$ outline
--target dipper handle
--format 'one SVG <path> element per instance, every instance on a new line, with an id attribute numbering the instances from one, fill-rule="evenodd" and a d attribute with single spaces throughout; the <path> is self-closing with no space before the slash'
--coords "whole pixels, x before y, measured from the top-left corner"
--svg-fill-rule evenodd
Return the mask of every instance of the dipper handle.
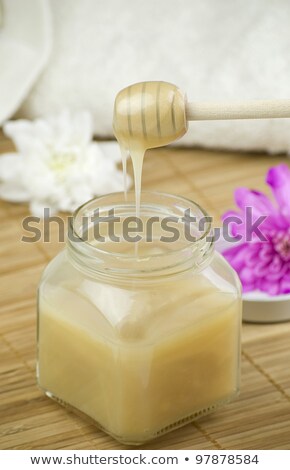
<path id="1" fill-rule="evenodd" d="M 290 100 L 255 100 L 253 101 L 216 102 L 188 102 L 185 104 L 186 114 L 186 119 L 189 121 L 202 120 L 222 120 L 245 119 L 282 118 L 290 118 Z"/>

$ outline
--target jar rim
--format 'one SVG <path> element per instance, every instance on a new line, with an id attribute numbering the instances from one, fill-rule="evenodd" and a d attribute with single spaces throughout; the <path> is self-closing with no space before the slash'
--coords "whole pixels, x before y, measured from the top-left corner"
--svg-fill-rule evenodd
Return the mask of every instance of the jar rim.
<path id="1" fill-rule="evenodd" d="M 69 224 L 72 230 L 73 230 L 73 234 L 83 242 L 88 244 L 98 252 L 106 254 L 110 254 L 110 252 L 106 250 L 103 250 L 93 245 L 88 241 L 83 239 L 76 231 L 74 225 L 76 219 L 80 213 L 82 211 L 93 202 L 101 201 L 107 199 L 112 196 L 124 195 L 122 192 L 112 192 L 104 195 L 95 197 L 90 199 L 80 206 L 73 212 L 72 216 L 69 220 Z M 153 195 L 157 197 L 164 197 L 172 199 L 177 199 L 181 201 L 189 203 L 196 208 L 201 212 L 203 217 L 210 218 L 207 212 L 197 203 L 186 197 L 165 192 L 143 190 L 142 195 L 148 194 Z M 211 231 L 211 223 L 209 220 L 208 226 L 205 232 L 198 238 L 194 241 L 188 243 L 190 244 L 195 244 L 209 235 Z M 161 253 L 159 254 L 153 254 L 149 257 L 160 256 L 166 256 L 168 253 Z M 183 250 L 185 248 L 180 248 L 182 249 L 172 250 L 172 252 L 178 252 Z M 118 253 L 118 256 L 127 257 L 126 254 Z M 128 194 L 135 195 L 134 191 L 128 191 L 127 195 Z M 142 206 L 142 200 L 141 202 L 141 208 Z"/>
<path id="2" fill-rule="evenodd" d="M 143 209 L 146 205 L 146 199 L 151 197 L 154 201 L 160 199 L 166 201 L 168 208 L 174 207 L 174 202 L 182 204 L 199 212 L 200 216 L 205 218 L 205 228 L 198 238 L 193 241 L 187 241 L 186 245 L 178 248 L 171 248 L 170 253 L 166 252 L 150 253 L 150 260 L 160 261 L 161 265 L 168 267 L 169 258 L 171 257 L 172 264 L 176 266 L 183 264 L 190 256 L 199 251 L 203 258 L 212 251 L 213 245 L 211 234 L 211 219 L 207 213 L 200 205 L 188 198 L 181 196 L 164 192 L 152 191 L 142 191 L 141 206 L 141 215 Z M 84 239 L 76 225 L 80 216 L 97 204 L 100 206 L 111 199 L 116 200 L 125 207 L 135 202 L 135 195 L 134 191 L 128 191 L 126 201 L 123 192 L 116 192 L 93 198 L 86 202 L 76 209 L 69 221 L 69 230 L 78 243 L 73 242 L 68 236 L 68 243 L 69 251 L 73 251 L 78 259 L 80 255 L 86 258 L 87 263 L 89 258 L 102 259 L 108 263 L 108 258 L 118 258 L 119 261 L 128 262 L 136 261 L 136 257 L 131 254 L 109 251 L 93 244 L 88 240 Z M 143 273 L 148 255 L 141 255 L 138 255 L 138 268 L 140 267 Z M 97 270 L 101 270 L 101 263 L 98 263 Z M 136 273 L 137 266 L 131 271 Z M 173 257 L 179 258 L 173 263 Z M 109 270 L 107 265 L 106 271 Z M 128 274 L 128 266 L 126 271 Z M 114 208 L 118 206 L 111 206 Z"/>

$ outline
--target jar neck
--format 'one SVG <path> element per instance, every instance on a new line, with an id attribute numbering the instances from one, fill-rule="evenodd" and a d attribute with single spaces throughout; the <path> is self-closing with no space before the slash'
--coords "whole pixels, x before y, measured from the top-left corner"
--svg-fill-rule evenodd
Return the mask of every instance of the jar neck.
<path id="1" fill-rule="evenodd" d="M 67 243 L 67 252 L 70 260 L 76 268 L 90 276 L 112 279 L 154 279 L 175 276 L 190 270 L 201 271 L 210 263 L 213 253 L 213 238 L 211 232 L 211 223 L 209 217 L 203 209 L 194 202 L 184 198 L 168 194 L 153 192 L 146 192 L 142 193 L 140 216 L 142 222 L 141 241 L 135 242 L 127 240 L 124 227 L 128 228 L 128 217 L 132 223 L 135 216 L 135 204 L 134 193 L 129 192 L 126 201 L 123 193 L 115 193 L 94 199 L 86 203 L 77 210 L 70 222 Z M 167 219 L 167 229 L 170 221 L 172 227 L 175 221 L 175 237 L 161 237 L 161 227 Z M 107 225 L 116 217 L 120 219 L 114 234 Z M 189 214 L 194 222 L 189 223 L 185 216 Z M 150 229 L 150 237 L 148 238 L 148 225 Z"/>

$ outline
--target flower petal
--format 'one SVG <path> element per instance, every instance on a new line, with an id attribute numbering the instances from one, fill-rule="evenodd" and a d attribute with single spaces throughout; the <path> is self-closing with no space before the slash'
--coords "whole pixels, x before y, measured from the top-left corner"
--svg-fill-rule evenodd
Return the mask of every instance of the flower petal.
<path id="1" fill-rule="evenodd" d="M 87 111 L 82 111 L 75 113 L 70 112 L 69 110 L 65 109 L 58 115 L 49 117 L 48 122 L 53 130 L 53 137 L 55 144 L 63 146 L 67 145 L 70 146 L 75 145 L 79 147 L 83 147 L 87 145 L 92 138 L 93 131 L 92 130 L 92 115 Z"/>
<path id="2" fill-rule="evenodd" d="M 252 283 L 244 282 L 242 284 L 242 289 L 244 293 L 249 292 L 256 290 L 256 283 Z"/>
<path id="3" fill-rule="evenodd" d="M 29 194 L 26 189 L 26 188 L 22 187 L 19 185 L 18 187 L 13 184 L 7 183 L 0 183 L 0 198 L 7 201 L 16 202 L 27 202 L 29 199 Z"/>
<path id="4" fill-rule="evenodd" d="M 23 159 L 19 154 L 15 153 L 8 153 L 6 154 L 2 154 L 0 158 L 0 180 L 3 181 L 17 180 L 19 176 L 23 169 Z"/>
<path id="5" fill-rule="evenodd" d="M 267 184 L 271 186 L 272 191 L 278 204 L 282 208 L 286 208 L 290 213 L 290 170 L 286 164 L 281 164 L 274 167 L 270 168 L 267 174 L 266 180 Z"/>
<path id="6" fill-rule="evenodd" d="M 253 208 L 253 213 L 257 215 L 268 215 L 268 214 L 276 211 L 271 201 L 266 195 L 261 192 L 242 187 L 236 189 L 234 196 L 235 196 L 235 201 L 238 207 L 243 210 L 247 207 Z"/>
<path id="7" fill-rule="evenodd" d="M 240 244 L 226 250 L 222 252 L 223 256 L 228 260 L 233 268 L 239 273 L 239 272 L 245 265 L 245 255 L 247 251 L 247 244 Z"/>
<path id="8" fill-rule="evenodd" d="M 250 285 L 248 284 L 254 285 L 255 283 L 255 276 L 253 272 L 250 268 L 246 267 L 245 267 L 239 272 L 239 276 L 241 281 L 243 285 Z"/>
<path id="9" fill-rule="evenodd" d="M 267 196 L 261 192 L 244 188 L 238 188 L 235 192 L 235 197 L 236 203 L 241 210 L 237 217 L 241 222 L 235 222 L 230 226 L 233 236 L 242 236 L 242 241 L 260 241 L 261 231 L 263 239 L 268 239 L 267 234 L 274 229 L 284 229 L 289 224 L 285 218 L 280 214 L 279 209 L 275 207 Z M 252 228 L 257 223 L 257 230 L 252 230 Z M 259 222 L 260 217 L 264 219 Z M 235 215 L 233 211 L 231 215 Z"/>
<path id="10" fill-rule="evenodd" d="M 37 217 L 44 218 L 44 208 L 48 208 L 49 209 L 48 216 L 52 216 L 57 212 L 57 208 L 48 202 L 47 201 L 43 201 L 31 200 L 29 205 L 31 214 Z"/>
<path id="11" fill-rule="evenodd" d="M 290 293 L 290 276 L 289 274 L 285 276 L 284 276 L 280 283 L 280 294 L 285 294 Z"/>
<path id="12" fill-rule="evenodd" d="M 99 142 L 98 145 L 106 158 L 110 159 L 112 161 L 116 162 L 120 162 L 121 160 L 121 154 L 119 144 L 115 141 L 108 141 L 104 142 Z"/>
<path id="13" fill-rule="evenodd" d="M 267 278 L 262 278 L 257 281 L 257 288 L 261 291 L 266 292 L 270 295 L 274 296 L 279 294 L 280 292 L 280 283 L 278 282 L 269 281 Z"/>

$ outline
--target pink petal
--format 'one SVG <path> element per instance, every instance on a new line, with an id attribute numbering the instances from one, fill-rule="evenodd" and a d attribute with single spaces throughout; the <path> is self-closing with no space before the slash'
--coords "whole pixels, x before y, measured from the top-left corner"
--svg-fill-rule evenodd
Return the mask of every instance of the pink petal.
<path id="1" fill-rule="evenodd" d="M 277 208 L 275 208 L 269 198 L 261 192 L 247 189 L 248 188 L 238 188 L 235 192 L 235 199 L 236 203 L 241 210 L 241 212 L 229 211 L 224 214 L 222 218 L 224 222 L 228 224 L 230 232 L 234 237 L 241 236 L 243 241 L 260 241 L 259 232 L 262 232 L 264 238 L 268 238 L 267 234 L 274 229 L 279 228 L 285 228 L 285 221 L 279 212 Z M 251 228 L 261 216 L 265 218 L 258 226 L 257 232 L 251 230 Z M 229 217 L 234 217 L 234 219 L 238 219 L 238 221 L 229 222 Z"/>
<path id="2" fill-rule="evenodd" d="M 261 257 L 261 253 L 263 250 L 265 244 L 267 246 L 269 245 L 265 243 L 264 245 L 261 243 L 249 243 L 246 257 L 245 262 L 247 266 L 247 267 L 252 268 L 256 265 L 258 261 Z M 266 256 L 264 260 L 267 260 Z M 270 257 L 267 259 L 271 259 Z"/>
<path id="3" fill-rule="evenodd" d="M 266 278 L 263 278 L 259 280 L 257 284 L 258 289 L 264 292 L 266 292 L 270 295 L 278 295 L 280 290 L 280 287 L 279 282 L 276 282 L 270 281 Z"/>
<path id="4" fill-rule="evenodd" d="M 269 272 L 272 273 L 276 273 L 281 272 L 281 271 L 283 267 L 282 261 L 279 255 L 274 255 L 271 265 L 269 267 Z"/>
<path id="5" fill-rule="evenodd" d="M 236 211 L 230 210 L 229 210 L 222 215 L 222 219 L 224 223 L 223 226 L 223 230 L 224 236 L 230 235 L 233 237 L 241 236 L 243 237 L 245 231 L 244 227 L 243 216 L 244 215 Z"/>
<path id="6" fill-rule="evenodd" d="M 236 189 L 235 194 L 235 201 L 238 207 L 243 210 L 247 207 L 253 207 L 253 214 L 260 215 L 267 215 L 272 212 L 276 211 L 271 201 L 266 195 L 261 192 L 242 187 Z"/>
<path id="7" fill-rule="evenodd" d="M 223 221 L 229 218 L 239 218 L 241 217 L 240 213 L 234 210 L 229 210 L 227 211 L 223 214 L 221 218 L 222 220 Z"/>
<path id="8" fill-rule="evenodd" d="M 244 293 L 249 292 L 256 290 L 256 285 L 252 283 L 242 282 L 243 290 Z"/>
<path id="9" fill-rule="evenodd" d="M 258 247 L 258 251 L 256 253 L 257 257 L 256 259 L 256 264 L 258 259 L 259 262 L 261 262 L 264 264 L 271 262 L 273 258 L 274 254 L 273 248 L 271 243 L 265 242 L 264 243 L 254 244 Z"/>
<path id="10" fill-rule="evenodd" d="M 249 267 L 245 267 L 239 272 L 239 276 L 241 281 L 243 285 L 247 285 L 249 284 L 254 285 L 256 279 L 252 269 L 248 268 Z"/>
<path id="11" fill-rule="evenodd" d="M 272 191 L 278 204 L 282 209 L 285 208 L 287 209 L 287 214 L 290 210 L 290 170 L 286 164 L 281 164 L 276 166 L 269 169 L 266 179 L 267 184 L 271 186 Z"/>
<path id="12" fill-rule="evenodd" d="M 240 245 L 232 247 L 222 252 L 223 255 L 237 272 L 245 265 L 245 255 L 247 251 L 247 245 L 245 244 L 240 244 Z"/>
<path id="13" fill-rule="evenodd" d="M 290 293 L 290 276 L 289 274 L 283 278 L 280 284 L 280 292 L 281 294 L 285 294 Z"/>
<path id="14" fill-rule="evenodd" d="M 270 262 L 267 263 L 259 262 L 253 268 L 253 272 L 256 278 L 262 278 L 266 277 L 269 271 L 269 268 Z"/>
<path id="15" fill-rule="evenodd" d="M 273 282 L 278 282 L 284 278 L 284 274 L 285 274 L 282 269 L 282 271 L 274 273 L 268 273 L 267 276 L 267 280 Z"/>

